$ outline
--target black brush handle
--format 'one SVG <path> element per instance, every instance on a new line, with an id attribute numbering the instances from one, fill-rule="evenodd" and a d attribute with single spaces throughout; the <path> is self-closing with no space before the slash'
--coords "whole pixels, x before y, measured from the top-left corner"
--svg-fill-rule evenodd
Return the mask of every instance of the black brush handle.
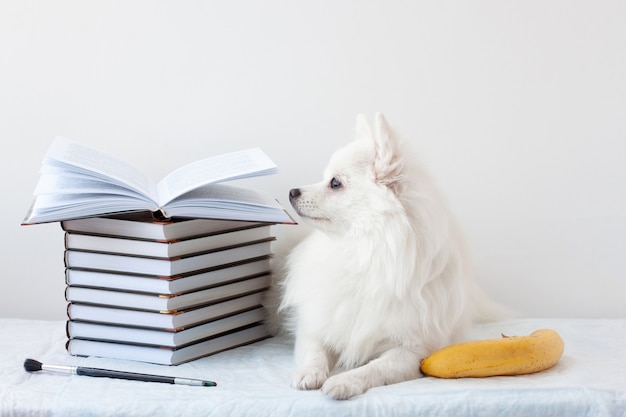
<path id="1" fill-rule="evenodd" d="M 155 382 L 175 384 L 175 378 L 167 376 L 154 375 L 137 373 L 121 371 L 109 370 L 95 368 L 81 367 L 76 368 L 76 374 L 79 375 L 95 377 L 104 377 L 120 379 L 132 380 L 150 382 Z"/>

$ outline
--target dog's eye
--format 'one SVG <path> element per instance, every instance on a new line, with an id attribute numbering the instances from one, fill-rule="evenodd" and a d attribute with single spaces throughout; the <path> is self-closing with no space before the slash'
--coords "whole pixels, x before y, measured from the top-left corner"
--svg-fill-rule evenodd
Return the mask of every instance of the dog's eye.
<path id="1" fill-rule="evenodd" d="M 333 177 L 330 182 L 330 184 L 329 184 L 331 189 L 337 189 L 341 187 L 342 185 L 342 183 L 335 177 Z"/>

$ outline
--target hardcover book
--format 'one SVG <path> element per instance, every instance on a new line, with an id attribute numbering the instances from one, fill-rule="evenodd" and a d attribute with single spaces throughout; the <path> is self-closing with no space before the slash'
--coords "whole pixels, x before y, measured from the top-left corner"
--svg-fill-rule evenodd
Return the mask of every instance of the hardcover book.
<path id="1" fill-rule="evenodd" d="M 268 223 L 227 220 L 179 218 L 175 220 L 156 220 L 151 212 L 137 212 L 69 220 L 60 221 L 63 231 L 107 236 L 124 237 L 160 241 L 171 241 L 203 236 L 210 234 L 247 228 L 257 225 L 263 225 Z"/>
<path id="2" fill-rule="evenodd" d="M 190 345 L 180 348 L 159 347 L 136 344 L 106 342 L 93 340 L 71 339 L 67 343 L 66 348 L 70 354 L 80 356 L 97 356 L 118 359 L 139 361 L 165 365 L 176 365 L 196 359 L 265 339 L 270 337 L 268 330 L 262 323 L 258 323 L 236 329 Z"/>
<path id="3" fill-rule="evenodd" d="M 209 288 L 219 285 L 242 280 L 249 277 L 269 274 L 271 269 L 268 255 L 263 257 L 250 259 L 225 265 L 221 265 L 201 272 L 168 276 L 143 275 L 114 272 L 107 272 L 84 269 L 66 269 L 66 285 L 71 286 L 80 286 L 125 291 L 161 294 L 174 294 Z"/>
<path id="4" fill-rule="evenodd" d="M 74 303 L 68 304 L 67 315 L 70 320 L 133 327 L 149 328 L 173 331 L 181 330 L 247 310 L 261 305 L 263 297 L 263 291 L 218 302 L 183 310 L 162 312 L 148 311 Z"/>
<path id="5" fill-rule="evenodd" d="M 265 311 L 261 306 L 253 309 L 191 327 L 173 331 L 152 329 L 146 329 L 76 321 L 67 321 L 67 334 L 69 339 L 82 339 L 157 346 L 172 348 L 181 348 L 232 330 L 252 324 L 261 322 L 265 317 Z"/>
<path id="6" fill-rule="evenodd" d="M 179 294 L 164 294 L 166 295 L 107 290 L 95 288 L 77 287 L 70 286 L 66 288 L 66 300 L 71 303 L 78 303 L 121 307 L 125 308 L 166 312 L 172 312 L 231 298 L 260 291 L 268 288 L 270 284 L 270 275 L 262 275 L 240 281 L 203 290 Z"/>
<path id="7" fill-rule="evenodd" d="M 68 232 L 65 233 L 65 249 L 72 249 L 95 252 L 115 253 L 129 255 L 163 258 L 172 258 L 201 253 L 226 247 L 230 247 L 256 241 L 262 241 L 270 238 L 270 226 L 255 226 L 247 228 L 187 239 L 163 241 L 145 240 L 124 238 Z"/>
<path id="8" fill-rule="evenodd" d="M 143 257 L 118 254 L 72 250 L 65 250 L 65 265 L 69 268 L 80 268 L 104 271 L 110 271 L 149 275 L 172 276 L 187 273 L 194 271 L 199 271 L 248 259 L 271 255 L 271 238 L 263 241 L 252 242 L 235 247 L 217 249 L 205 253 L 182 257 L 166 258 Z"/>

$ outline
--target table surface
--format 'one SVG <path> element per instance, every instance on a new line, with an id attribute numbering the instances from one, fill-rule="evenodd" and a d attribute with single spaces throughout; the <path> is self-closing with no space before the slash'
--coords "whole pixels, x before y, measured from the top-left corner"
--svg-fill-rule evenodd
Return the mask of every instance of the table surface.
<path id="1" fill-rule="evenodd" d="M 293 341 L 285 337 L 277 337 L 177 366 L 164 366 L 94 357 L 86 358 L 70 356 L 65 350 L 65 322 L 10 319 L 0 319 L 0 347 L 3 358 L 0 365 L 0 415 L 5 416 L 257 416 L 430 416 L 434 415 L 473 416 L 626 416 L 626 319 L 533 319 L 510 320 L 476 326 L 468 336 L 473 339 L 494 338 L 501 334 L 524 335 L 540 328 L 556 329 L 565 341 L 565 352 L 560 362 L 553 368 L 533 375 L 471 379 L 445 380 L 428 377 L 373 389 L 348 401 L 336 401 L 326 398 L 318 391 L 297 391 L 287 385 L 293 362 Z M 88 366 L 211 380 L 218 381 L 218 387 L 194 387 L 131 381 L 25 372 L 22 364 L 28 357 L 50 364 Z"/>

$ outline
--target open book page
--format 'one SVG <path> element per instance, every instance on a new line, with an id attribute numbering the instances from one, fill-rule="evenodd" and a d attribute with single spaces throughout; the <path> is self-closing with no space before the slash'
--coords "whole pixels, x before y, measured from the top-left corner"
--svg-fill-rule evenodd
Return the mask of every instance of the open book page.
<path id="1" fill-rule="evenodd" d="M 162 207 L 172 200 L 204 185 L 229 180 L 233 180 L 275 173 L 277 168 L 273 161 L 258 147 L 246 150 L 229 153 L 197 161 L 184 166 L 170 173 L 158 183 L 157 187 L 159 199 L 158 203 Z"/>
<path id="2" fill-rule="evenodd" d="M 239 207 L 242 205 L 262 207 L 269 207 L 282 210 L 282 206 L 275 199 L 265 192 L 244 188 L 226 184 L 214 184 L 195 189 L 169 203 L 164 207 L 171 208 L 183 206 L 186 207 L 204 204 L 208 206 L 233 205 Z"/>
<path id="3" fill-rule="evenodd" d="M 35 201 L 22 224 L 28 224 L 57 221 L 108 214 L 141 210 L 146 211 L 154 211 L 155 207 L 153 203 L 133 198 L 130 199 L 122 195 L 111 194 L 107 195 L 97 194 L 80 193 L 78 194 L 44 194 L 37 196 Z"/>
<path id="4" fill-rule="evenodd" d="M 96 194 L 128 196 L 134 198 L 147 201 L 152 201 L 153 207 L 157 204 L 145 195 L 127 186 L 121 186 L 116 183 L 101 180 L 91 175 L 73 171 L 70 172 L 57 166 L 43 165 L 40 171 L 40 177 L 33 195 L 39 196 L 48 194 L 52 195 L 67 194 L 75 195 L 80 194 L 88 194 L 92 197 Z"/>
<path id="5" fill-rule="evenodd" d="M 86 175 L 97 181 L 92 183 L 95 191 L 98 180 L 102 183 L 113 183 L 136 191 L 156 202 L 156 187 L 152 179 L 133 166 L 109 154 L 69 140 L 58 136 L 51 146 L 45 158 L 44 165 L 48 165 L 61 168 L 65 171 L 64 175 L 70 177 L 73 173 L 77 176 Z M 37 192 L 42 193 L 49 191 L 39 187 Z M 53 189 L 49 192 L 59 192 Z"/>
<path id="6" fill-rule="evenodd" d="M 199 187 L 165 205 L 166 216 L 191 216 L 227 219 L 249 220 L 280 223 L 295 223 L 277 200 L 268 194 L 262 191 L 243 188 L 225 184 L 214 184 L 206 186 Z"/>

